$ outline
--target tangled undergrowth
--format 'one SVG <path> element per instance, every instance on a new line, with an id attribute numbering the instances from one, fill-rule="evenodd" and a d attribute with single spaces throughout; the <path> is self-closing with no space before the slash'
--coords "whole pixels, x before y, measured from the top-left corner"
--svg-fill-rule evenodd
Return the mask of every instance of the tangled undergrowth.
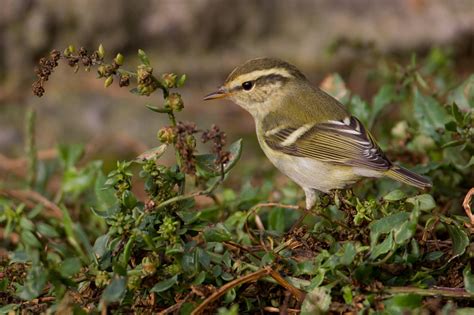
<path id="1" fill-rule="evenodd" d="M 38 96 L 44 95 L 46 81 L 62 61 L 76 69 L 95 69 L 107 88 L 116 80 L 121 87 L 136 85 L 131 92 L 144 97 L 160 91 L 163 95 L 163 106 L 146 106 L 158 114 L 167 115 L 170 123 L 159 130 L 157 136 L 161 144 L 130 161 L 118 161 L 114 171 L 104 176 L 101 161 L 83 161 L 84 146 L 57 146 L 57 159 L 45 161 L 39 158 L 35 145 L 34 109 L 27 116 L 27 177 L 3 182 L 0 187 L 0 218 L 3 250 L 0 254 L 0 312 L 124 313 L 198 314 L 203 313 L 235 314 L 274 313 L 286 314 L 351 313 L 403 314 L 407 313 L 468 313 L 474 310 L 474 276 L 472 272 L 474 249 L 471 239 L 474 223 L 461 207 L 465 195 L 474 184 L 474 74 L 461 82 L 453 71 L 449 56 L 436 48 L 423 60 L 402 66 L 385 59 L 378 59 L 372 75 L 380 88 L 370 103 L 349 92 L 339 75 L 330 75 L 321 86 L 341 100 L 375 135 L 392 159 L 416 167 L 416 171 L 432 178 L 434 188 L 429 192 L 420 192 L 388 180 L 368 181 L 350 191 L 337 192 L 322 197 L 302 226 L 287 232 L 303 211 L 299 206 L 303 193 L 292 183 L 278 190 L 270 177 L 257 187 L 244 182 L 239 189 L 229 189 L 222 185 L 241 155 L 242 141 L 226 146 L 226 136 L 217 125 L 202 131 L 194 123 L 177 121 L 177 113 L 185 108 L 181 95 L 173 91 L 185 84 L 186 76 L 169 73 L 156 76 L 146 53 L 139 51 L 140 64 L 135 71 L 123 70 L 124 58 L 120 53 L 108 64 L 103 46 L 92 53 L 70 46 L 62 53 L 55 50 L 46 58 L 40 60 L 32 90 Z M 169 167 L 159 162 L 165 150 L 174 150 L 177 162 Z M 200 133 L 201 142 L 210 143 L 212 153 L 202 154 L 196 148 Z M 49 183 L 56 180 L 61 182 L 59 191 L 51 191 Z M 139 199 L 134 192 L 136 188 L 144 190 L 145 198 Z M 469 197 L 464 204 L 469 208 Z"/>

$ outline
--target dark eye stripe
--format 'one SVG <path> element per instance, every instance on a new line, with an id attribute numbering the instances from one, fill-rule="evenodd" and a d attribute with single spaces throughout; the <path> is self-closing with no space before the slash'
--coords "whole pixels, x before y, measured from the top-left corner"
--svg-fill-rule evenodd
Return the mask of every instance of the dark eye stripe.
<path id="1" fill-rule="evenodd" d="M 262 76 L 256 79 L 254 84 L 260 86 L 270 84 L 277 82 L 285 83 L 289 80 L 287 77 L 277 74 L 270 74 L 268 75 Z M 235 92 L 237 91 L 244 90 L 243 89 L 242 85 L 238 85 L 231 89 L 231 92 Z"/>
<path id="2" fill-rule="evenodd" d="M 288 80 L 288 78 L 278 74 L 270 74 L 268 75 L 262 76 L 257 79 L 256 82 L 256 83 L 260 85 L 264 85 L 273 83 L 277 82 L 286 83 Z"/>

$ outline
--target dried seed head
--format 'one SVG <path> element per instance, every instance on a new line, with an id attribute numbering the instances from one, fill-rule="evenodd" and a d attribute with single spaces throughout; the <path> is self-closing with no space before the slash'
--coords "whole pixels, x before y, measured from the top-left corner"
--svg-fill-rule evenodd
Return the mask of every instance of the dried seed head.
<path id="1" fill-rule="evenodd" d="M 125 74 L 121 74 L 120 76 L 119 85 L 120 87 L 129 86 L 130 82 L 130 79 L 129 75 Z"/>
<path id="2" fill-rule="evenodd" d="M 159 130 L 157 134 L 157 138 L 158 138 L 160 142 L 167 144 L 173 144 L 176 138 L 176 134 L 174 129 L 175 128 L 167 126 L 169 127 L 164 127 Z"/>
<path id="3" fill-rule="evenodd" d="M 168 88 L 173 88 L 177 86 L 177 75 L 173 73 L 167 73 L 162 75 L 162 81 L 164 86 Z"/>
<path id="4" fill-rule="evenodd" d="M 165 103 L 165 108 L 168 108 L 174 111 L 178 111 L 178 112 L 182 110 L 184 106 L 182 99 L 180 94 L 176 93 L 172 93 L 166 98 Z"/>

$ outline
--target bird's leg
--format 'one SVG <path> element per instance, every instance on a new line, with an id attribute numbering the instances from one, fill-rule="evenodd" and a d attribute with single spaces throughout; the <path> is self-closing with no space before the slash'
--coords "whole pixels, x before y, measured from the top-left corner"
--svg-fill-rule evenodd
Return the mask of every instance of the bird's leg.
<path id="1" fill-rule="evenodd" d="M 291 234 L 295 229 L 299 227 L 308 214 L 312 209 L 315 205 L 318 199 L 318 195 L 316 191 L 312 189 L 308 188 L 303 188 L 305 193 L 306 199 L 306 207 L 304 211 L 300 216 L 296 222 L 292 225 L 287 234 Z"/>

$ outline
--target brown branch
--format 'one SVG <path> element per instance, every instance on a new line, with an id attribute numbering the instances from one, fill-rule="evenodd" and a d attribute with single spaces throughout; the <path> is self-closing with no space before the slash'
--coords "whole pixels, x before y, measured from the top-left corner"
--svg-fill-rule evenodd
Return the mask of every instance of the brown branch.
<path id="1" fill-rule="evenodd" d="M 193 311 L 190 315 L 195 315 L 202 314 L 206 307 L 214 301 L 223 295 L 229 290 L 241 284 L 249 282 L 256 281 L 265 276 L 269 274 L 268 270 L 265 268 L 236 279 L 232 281 L 227 283 L 221 287 L 207 298 L 195 309 Z"/>
<path id="2" fill-rule="evenodd" d="M 388 293 L 392 294 L 407 293 L 417 294 L 423 296 L 439 296 L 455 298 L 468 299 L 474 299 L 474 294 L 467 292 L 465 289 L 461 288 L 437 287 L 433 287 L 429 289 L 425 289 L 414 287 L 385 287 L 383 290 Z"/>
<path id="3" fill-rule="evenodd" d="M 301 291 L 292 285 L 283 278 L 278 272 L 274 271 L 271 267 L 268 266 L 264 268 L 244 276 L 236 279 L 226 284 L 221 287 L 215 292 L 207 298 L 195 309 L 193 311 L 190 315 L 197 315 L 202 314 L 206 307 L 223 295 L 229 290 L 241 284 L 258 280 L 265 276 L 269 275 L 279 284 L 285 288 L 292 293 L 299 302 L 304 301 L 305 293 Z"/>
<path id="4" fill-rule="evenodd" d="M 471 205 L 470 205 L 472 198 L 474 194 L 474 187 L 470 189 L 466 195 L 463 202 L 463 207 L 465 211 L 466 214 L 470 220 L 471 226 L 474 226 L 474 215 L 472 212 Z"/>
<path id="5" fill-rule="evenodd" d="M 63 213 L 59 206 L 49 200 L 37 192 L 36 191 L 28 190 L 1 189 L 0 190 L 0 195 L 19 200 L 29 207 L 31 208 L 39 204 L 44 205 L 45 209 L 50 210 L 50 215 L 57 218 L 62 218 Z"/>
<path id="6" fill-rule="evenodd" d="M 268 313 L 281 313 L 282 310 L 278 308 L 274 307 L 266 306 L 268 307 L 264 307 L 263 310 Z M 301 311 L 299 309 L 295 309 L 289 308 L 285 311 L 287 311 L 287 314 L 299 314 Z"/>
<path id="7" fill-rule="evenodd" d="M 290 291 L 293 296 L 300 302 L 302 302 L 303 301 L 305 297 L 305 293 L 301 291 L 297 288 L 292 285 L 288 282 L 277 272 L 270 267 L 265 267 L 265 268 L 273 279 L 278 282 L 278 283 L 289 291 Z"/>

